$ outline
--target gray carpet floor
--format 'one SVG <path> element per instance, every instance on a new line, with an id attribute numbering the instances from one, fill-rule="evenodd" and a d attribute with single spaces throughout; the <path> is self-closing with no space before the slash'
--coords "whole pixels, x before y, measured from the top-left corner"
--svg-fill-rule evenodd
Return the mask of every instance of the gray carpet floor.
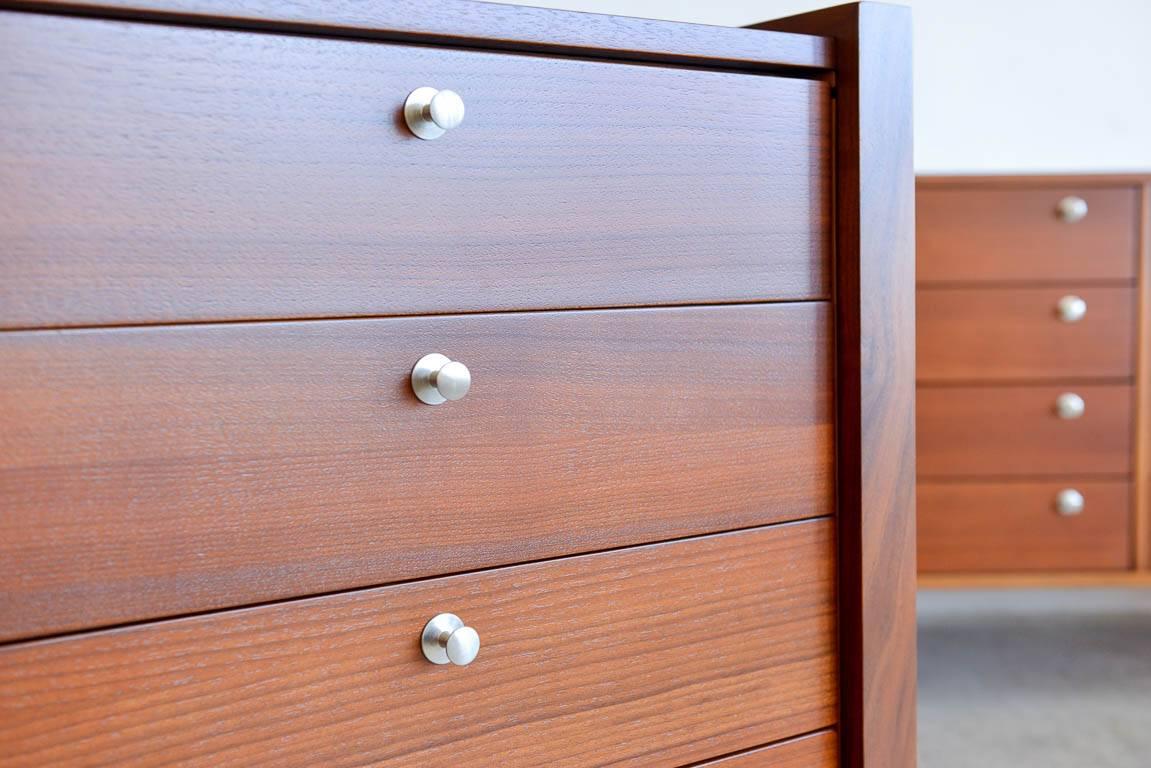
<path id="1" fill-rule="evenodd" d="M 1070 591 L 1027 590 L 993 591 L 922 591 L 919 596 L 919 751 L 921 768 L 1151 768 L 1151 590 L 1084 590 Z"/>

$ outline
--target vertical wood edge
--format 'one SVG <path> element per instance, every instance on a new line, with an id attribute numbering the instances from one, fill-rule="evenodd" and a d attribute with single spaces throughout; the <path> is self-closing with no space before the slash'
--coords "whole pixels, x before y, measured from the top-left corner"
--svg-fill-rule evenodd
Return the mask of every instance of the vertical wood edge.
<path id="1" fill-rule="evenodd" d="M 1151 570 L 1151 181 L 1145 181 L 1140 188 L 1138 284 L 1139 288 L 1136 375 L 1134 486 L 1134 513 L 1133 517 L 1134 563 L 1136 570 Z"/>
<path id="2" fill-rule="evenodd" d="M 854 768 L 903 768 L 916 765 L 916 697 L 915 382 L 914 176 L 912 159 L 910 13 L 905 7 L 860 2 L 770 22 L 756 27 L 831 36 L 836 43 L 836 234 L 835 280 L 838 416 L 837 434 L 838 494 L 841 553 L 840 607 L 841 635 L 841 738 L 844 765 Z"/>

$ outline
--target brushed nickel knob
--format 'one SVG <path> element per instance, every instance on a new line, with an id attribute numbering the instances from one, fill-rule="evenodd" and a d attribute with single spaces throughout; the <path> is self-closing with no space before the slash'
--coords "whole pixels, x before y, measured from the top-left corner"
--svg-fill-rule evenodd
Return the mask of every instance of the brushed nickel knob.
<path id="1" fill-rule="evenodd" d="M 447 131 L 458 127 L 463 121 L 465 114 L 465 107 L 462 99 L 456 92 L 449 90 L 440 90 L 430 87 L 420 87 L 409 94 L 404 105 L 404 118 L 411 132 L 421 139 L 430 140 L 439 138 Z"/>
<path id="2" fill-rule="evenodd" d="M 1084 510 L 1085 502 L 1083 495 L 1077 490 L 1069 488 L 1060 490 L 1056 496 L 1055 505 L 1057 511 L 1060 515 L 1067 516 L 1072 516 L 1079 515 Z"/>
<path id="3" fill-rule="evenodd" d="M 435 664 L 450 664 L 465 666 L 474 661 L 480 651 L 480 639 L 476 630 L 465 625 L 459 617 L 450 613 L 441 613 L 432 618 L 424 628 L 421 639 L 421 648 L 426 659 Z"/>
<path id="4" fill-rule="evenodd" d="M 1057 204 L 1056 209 L 1056 213 L 1059 219 L 1067 223 L 1075 223 L 1085 218 L 1088 213 L 1088 204 L 1083 198 L 1076 196 L 1068 196 L 1061 199 Z"/>
<path id="5" fill-rule="evenodd" d="M 411 371 L 411 385 L 414 393 L 419 400 L 430 405 L 437 405 L 449 401 L 461 400 L 468 392 L 471 384 L 470 370 L 463 363 L 451 360 L 442 354 L 432 353 L 421 358 Z"/>
<path id="6" fill-rule="evenodd" d="M 1075 323 L 1081 320 L 1085 316 L 1087 309 L 1087 305 L 1084 299 L 1075 295 L 1066 295 L 1059 299 L 1057 306 L 1057 313 L 1060 319 L 1066 323 Z"/>
<path id="7" fill-rule="evenodd" d="M 1060 394 L 1056 400 L 1055 407 L 1056 412 L 1061 419 L 1070 420 L 1081 418 L 1085 411 L 1085 403 L 1082 397 L 1074 393 L 1068 392 Z"/>

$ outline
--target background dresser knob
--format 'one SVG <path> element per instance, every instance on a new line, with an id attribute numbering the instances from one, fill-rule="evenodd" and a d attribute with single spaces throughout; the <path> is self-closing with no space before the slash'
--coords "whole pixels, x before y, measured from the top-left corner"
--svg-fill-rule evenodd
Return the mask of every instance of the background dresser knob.
<path id="1" fill-rule="evenodd" d="M 1070 420 L 1081 418 L 1085 411 L 1085 403 L 1082 397 L 1074 393 L 1067 392 L 1059 395 L 1056 401 L 1055 408 L 1058 415 L 1061 419 Z"/>
<path id="2" fill-rule="evenodd" d="M 421 641 L 423 653 L 427 660 L 435 664 L 452 664 L 462 666 L 470 664 L 477 656 L 480 649 L 480 639 L 476 630 L 465 625 L 459 617 L 450 613 L 441 613 L 430 620 L 423 630 Z"/>
<path id="3" fill-rule="evenodd" d="M 456 92 L 449 90 L 440 90 L 430 87 L 421 87 L 413 91 L 407 98 L 404 105 L 404 115 L 406 123 L 413 134 L 422 139 L 429 140 L 438 138 L 446 132 L 459 126 L 464 119 L 465 109 L 463 100 Z"/>
<path id="4" fill-rule="evenodd" d="M 1057 311 L 1060 319 L 1066 323 L 1074 323 L 1079 321 L 1085 316 L 1087 309 L 1087 304 L 1081 297 L 1074 295 L 1066 295 L 1059 299 L 1057 306 Z"/>
<path id="5" fill-rule="evenodd" d="M 1067 223 L 1075 223 L 1085 218 L 1088 213 L 1088 204 L 1083 198 L 1076 196 L 1068 196 L 1061 199 L 1057 204 L 1056 211 L 1058 218 Z"/>
<path id="6" fill-rule="evenodd" d="M 464 397 L 470 389 L 471 379 L 470 371 L 464 364 L 437 353 L 423 356 L 416 364 L 411 373 L 411 383 L 413 391 L 417 398 L 426 404 L 437 405 L 445 402 L 458 400 Z"/>
<path id="7" fill-rule="evenodd" d="M 1085 504 L 1083 495 L 1078 491 L 1074 489 L 1063 489 L 1057 494 L 1055 502 L 1056 509 L 1059 514 L 1065 516 L 1073 516 L 1078 515 L 1083 511 Z"/>

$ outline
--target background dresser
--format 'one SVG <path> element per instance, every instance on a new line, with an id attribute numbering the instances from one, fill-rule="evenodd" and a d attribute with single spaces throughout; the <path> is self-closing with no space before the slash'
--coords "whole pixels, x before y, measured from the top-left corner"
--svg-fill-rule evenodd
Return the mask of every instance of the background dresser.
<path id="1" fill-rule="evenodd" d="M 1140 176 L 920 177 L 917 187 L 917 314 L 919 567 L 925 584 L 972 583 L 1151 583 L 1151 230 L 1149 178 Z"/>
<path id="2" fill-rule="evenodd" d="M 0 15 L 0 235 L 0 765 L 409 766 L 669 766 L 897 768 L 914 764 L 914 306 L 907 12 L 896 7 L 850 6 L 748 29 L 719 29 L 461 2 L 287 3 L 205 0 L 5 3 Z"/>

